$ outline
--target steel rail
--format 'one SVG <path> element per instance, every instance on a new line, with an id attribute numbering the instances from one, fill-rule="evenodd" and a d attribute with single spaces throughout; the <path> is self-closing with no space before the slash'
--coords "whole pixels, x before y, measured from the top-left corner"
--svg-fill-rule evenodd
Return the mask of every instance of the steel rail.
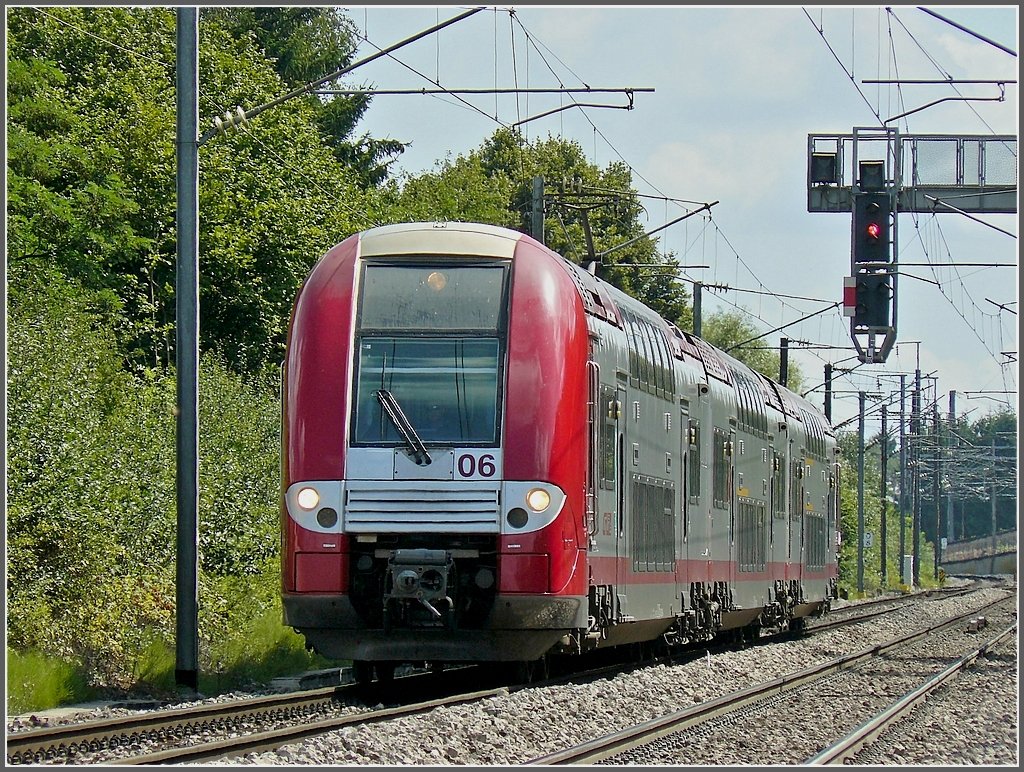
<path id="1" fill-rule="evenodd" d="M 8 764 L 29 763 L 33 761 L 71 755 L 78 749 L 87 752 L 116 747 L 133 736 L 146 735 L 172 734 L 207 724 L 227 723 L 277 711 L 293 714 L 309 712 L 345 696 L 355 688 L 351 685 L 342 685 L 277 695 L 271 695 L 248 699 L 237 703 L 215 703 L 175 709 L 154 711 L 133 716 L 104 719 L 10 733 L 6 736 L 6 759 Z"/>
<path id="2" fill-rule="evenodd" d="M 885 732 L 892 723 L 907 715 L 923 700 L 941 686 L 954 677 L 991 649 L 1016 632 L 1018 623 L 1013 624 L 975 650 L 967 654 L 944 670 L 898 700 L 819 753 L 803 762 L 803 765 L 842 764 L 847 760 L 853 760 L 859 752 Z"/>
<path id="3" fill-rule="evenodd" d="M 683 710 L 668 714 L 573 747 L 527 761 L 523 765 L 592 764 L 720 716 L 731 713 L 765 698 L 786 692 L 899 647 L 904 646 L 944 628 L 954 625 L 995 605 L 1014 598 L 1010 596 L 992 601 L 982 607 L 923 628 L 888 642 L 867 647 L 859 651 L 719 697 Z"/>
<path id="4" fill-rule="evenodd" d="M 849 610 L 857 610 L 886 603 L 896 604 L 894 606 L 864 613 L 858 613 L 849 617 L 830 619 L 808 626 L 808 631 L 818 633 L 870 620 L 892 612 L 915 601 L 936 596 L 942 600 L 951 598 L 977 591 L 977 588 L 957 588 L 937 589 L 939 588 L 916 594 L 890 598 L 881 598 L 852 606 L 834 610 L 829 613 L 838 613 Z"/>
<path id="5" fill-rule="evenodd" d="M 104 762 L 114 765 L 176 764 L 215 760 L 247 753 L 267 751 L 310 737 L 320 735 L 346 726 L 366 724 L 426 712 L 440 706 L 461 704 L 507 693 L 507 686 L 481 691 L 457 695 L 399 707 L 349 715 L 296 726 L 281 728 L 202 744 L 197 746 L 174 748 L 152 753 Z"/>
<path id="6" fill-rule="evenodd" d="M 283 694 L 249 698 L 230 703 L 216 703 L 148 712 L 132 716 L 108 718 L 9 733 L 6 738 L 6 759 L 8 764 L 30 763 L 120 747 L 140 737 L 172 738 L 213 726 L 226 726 L 266 714 L 301 715 L 323 710 L 332 702 L 359 695 L 358 684 L 346 684 Z M 612 672 L 622 672 L 624 662 L 540 680 L 529 686 L 550 685 L 600 677 Z M 888 609 L 807 627 L 807 632 L 812 634 L 876 617 L 894 610 Z M 898 598 L 882 598 L 835 611 L 857 610 L 865 606 L 950 592 L 937 589 Z M 650 662 L 678 661 L 679 653 L 668 657 L 655 657 Z M 369 712 L 350 716 L 353 721 L 369 719 Z M 424 674 L 414 674 L 403 678 L 420 679 Z M 973 591 L 968 589 L 952 591 L 956 594 Z M 513 685 L 509 690 L 517 690 L 525 685 Z"/>

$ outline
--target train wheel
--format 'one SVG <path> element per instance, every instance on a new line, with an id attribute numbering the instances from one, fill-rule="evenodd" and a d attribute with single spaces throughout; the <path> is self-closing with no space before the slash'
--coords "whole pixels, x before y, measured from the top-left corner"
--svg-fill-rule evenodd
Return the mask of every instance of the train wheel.
<path id="1" fill-rule="evenodd" d="M 759 641 L 761 628 L 757 623 L 749 625 L 745 629 L 745 643 L 748 645 L 754 645 Z"/>
<path id="2" fill-rule="evenodd" d="M 382 684 L 391 684 L 394 680 L 396 663 L 392 662 L 376 662 L 375 666 L 377 681 Z"/>
<path id="3" fill-rule="evenodd" d="M 373 681 L 373 663 L 363 660 L 353 660 L 352 667 L 353 678 L 356 683 L 362 686 L 367 686 Z"/>
<path id="4" fill-rule="evenodd" d="M 791 619 L 789 623 L 789 630 L 794 633 L 801 634 L 806 631 L 806 617 Z"/>
<path id="5" fill-rule="evenodd" d="M 529 661 L 519 661 L 510 663 L 510 669 L 511 679 L 514 683 L 527 684 L 548 679 L 549 673 L 549 663 L 546 656 L 537 660 Z"/>

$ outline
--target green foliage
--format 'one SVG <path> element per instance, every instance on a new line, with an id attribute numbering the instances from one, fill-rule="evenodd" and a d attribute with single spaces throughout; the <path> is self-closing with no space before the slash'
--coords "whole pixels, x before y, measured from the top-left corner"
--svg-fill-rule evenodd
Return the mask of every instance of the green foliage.
<path id="1" fill-rule="evenodd" d="M 1002 408 L 970 422 L 962 416 L 954 427 L 940 426 L 939 444 L 948 450 L 950 461 L 944 463 L 943 473 L 950 488 L 940 490 L 940 506 L 945 508 L 952 497 L 955 540 L 962 540 L 991 535 L 994 507 L 996 531 L 1016 530 L 1018 517 L 1017 508 L 1017 416 L 1014 410 Z M 929 511 L 934 507 L 934 495 L 930 485 L 922 493 L 922 507 Z M 991 496 L 994 487 L 996 493 L 994 505 Z"/>
<path id="2" fill-rule="evenodd" d="M 508 201 L 512 194 L 513 183 L 504 173 L 488 174 L 476 152 L 455 161 L 448 160 L 440 164 L 435 172 L 425 173 L 406 180 L 391 212 L 390 219 L 395 222 L 408 221 L 476 221 L 504 227 L 517 227 L 517 218 L 508 208 Z"/>
<path id="3" fill-rule="evenodd" d="M 865 450 L 864 499 L 864 532 L 872 534 L 872 545 L 863 549 L 863 583 L 866 594 L 881 589 L 894 589 L 900 586 L 902 559 L 900 549 L 900 512 L 891 501 L 886 502 L 885 512 L 886 532 L 886 582 L 882 583 L 882 539 L 881 535 L 882 511 L 881 478 L 879 461 L 880 445 L 867 441 L 873 445 Z M 839 558 L 840 588 L 852 597 L 858 592 L 858 439 L 856 433 L 843 433 L 838 436 L 841 454 L 840 490 L 842 543 Z M 934 577 L 934 545 L 921 528 L 919 562 L 919 578 L 923 587 L 937 586 L 938 582 Z M 905 555 L 913 555 L 913 518 L 909 508 L 905 513 L 903 523 Z M 890 463 L 887 478 L 887 495 L 890 499 L 898 481 L 898 472 Z"/>
<path id="4" fill-rule="evenodd" d="M 339 8 L 325 7 L 234 7 L 203 9 L 202 24 L 215 23 L 240 40 L 250 39 L 272 64 L 284 83 L 293 89 L 319 80 L 351 64 L 358 41 L 358 32 L 352 22 Z M 363 95 L 318 97 L 311 95 L 305 97 L 326 140 L 338 161 L 358 178 L 360 184 L 365 187 L 380 185 L 385 181 L 390 165 L 404 150 L 407 144 L 391 139 L 377 139 L 365 134 L 357 138 L 352 137 L 357 124 L 370 105 L 371 98 Z M 345 85 L 340 78 L 323 83 L 321 89 L 344 89 Z"/>
<path id="5" fill-rule="evenodd" d="M 6 647 L 6 706 L 8 716 L 47 709 L 68 702 L 85 700 L 92 696 L 92 691 L 88 688 L 86 674 L 80 665 L 34 651 L 21 651 Z"/>
<path id="6" fill-rule="evenodd" d="M 8 217 L 9 261 L 12 271 L 34 271 L 51 266 L 91 290 L 109 290 L 119 301 L 108 317 L 127 357 L 136 368 L 167 366 L 173 359 L 175 232 L 175 22 L 173 9 L 163 8 L 13 8 L 9 13 Z M 350 233 L 371 224 L 379 205 L 360 189 L 361 174 L 341 164 L 325 139 L 320 102 L 312 98 L 291 101 L 261 115 L 244 131 L 212 139 L 202 147 L 200 163 L 201 334 L 203 349 L 217 349 L 234 369 L 254 373 L 281 359 L 292 300 L 310 266 L 323 252 Z M 213 14 L 200 27 L 201 125 L 230 105 L 257 106 L 283 94 L 288 88 L 251 36 L 227 25 L 224 14 Z M 318 8 L 312 14 L 332 18 L 335 12 Z M 302 16 L 304 9 L 279 10 L 286 15 Z M 295 53 L 292 68 L 306 55 Z"/>
<path id="7" fill-rule="evenodd" d="M 750 367 L 771 379 L 777 381 L 780 373 L 780 356 L 763 337 L 757 338 L 761 333 L 745 315 L 738 311 L 728 311 L 722 310 L 702 320 L 702 337 L 709 342 Z M 788 367 L 788 389 L 798 393 L 804 388 L 804 379 L 799 367 L 791 361 Z"/>
<path id="8" fill-rule="evenodd" d="M 112 328 L 94 310 L 96 296 L 51 274 L 14 288 L 20 302 L 12 306 L 9 321 L 8 400 L 8 641 L 14 646 L 81 661 L 97 683 L 122 686 L 149 675 L 154 636 L 173 637 L 175 526 L 175 380 L 163 371 L 150 369 L 137 376 L 123 369 Z M 219 359 L 207 354 L 200 364 L 200 558 L 203 569 L 214 576 L 277 575 L 267 562 L 277 554 L 278 436 L 279 409 L 272 385 L 264 379 L 248 383 L 230 373 Z"/>
<path id="9" fill-rule="evenodd" d="M 640 218 L 643 211 L 632 185 L 631 173 L 625 164 L 611 164 L 603 170 L 588 162 L 578 143 L 552 137 L 528 143 L 515 130 L 499 129 L 477 151 L 438 163 L 437 171 L 405 179 L 400 191 L 391 191 L 396 199 L 391 221 L 426 220 L 478 221 L 531 233 L 533 178 L 543 176 L 546 190 L 544 242 L 553 250 L 578 263 L 587 264 L 601 251 L 615 248 L 614 252 L 600 261 L 596 271 L 600 277 L 649 305 L 665 318 L 688 330 L 693 324 L 688 294 L 682 285 L 664 278 L 678 262 L 672 256 L 658 255 L 655 242 L 645 237 Z M 590 232 L 595 255 L 589 253 L 587 226 Z M 650 265 L 655 271 L 627 264 Z"/>
<path id="10" fill-rule="evenodd" d="M 259 566 L 261 570 L 246 576 L 220 578 L 205 573 L 201 581 L 201 650 L 200 689 L 209 692 L 220 691 L 265 683 L 276 676 L 329 666 L 330 662 L 304 649 L 304 639 L 290 628 L 283 625 L 276 561 Z"/>

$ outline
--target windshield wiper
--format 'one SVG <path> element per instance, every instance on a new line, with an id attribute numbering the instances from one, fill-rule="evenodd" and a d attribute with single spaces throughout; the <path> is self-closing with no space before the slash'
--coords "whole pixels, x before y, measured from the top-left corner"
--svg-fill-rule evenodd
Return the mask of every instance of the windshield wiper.
<path id="1" fill-rule="evenodd" d="M 424 444 L 411 423 L 402 410 L 397 400 L 390 391 L 381 389 L 376 392 L 376 396 L 383 409 L 395 426 L 412 452 L 414 462 L 418 465 L 422 466 L 431 464 L 431 458 Z"/>

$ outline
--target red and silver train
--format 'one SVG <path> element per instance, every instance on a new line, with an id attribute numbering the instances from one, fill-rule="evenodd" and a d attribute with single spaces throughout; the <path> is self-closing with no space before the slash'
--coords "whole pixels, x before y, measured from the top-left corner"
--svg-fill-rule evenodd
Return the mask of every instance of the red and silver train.
<path id="1" fill-rule="evenodd" d="M 838 454 L 833 431 L 817 408 L 522 233 L 489 225 L 450 222 L 389 225 L 352 235 L 318 260 L 296 298 L 283 370 L 282 557 L 284 622 L 304 635 L 309 646 L 331 658 L 354 660 L 358 673 L 385 672 L 397 663 L 520 662 L 657 639 L 673 645 L 711 638 L 723 632 L 802 626 L 807 616 L 823 614 L 837 595 Z"/>

